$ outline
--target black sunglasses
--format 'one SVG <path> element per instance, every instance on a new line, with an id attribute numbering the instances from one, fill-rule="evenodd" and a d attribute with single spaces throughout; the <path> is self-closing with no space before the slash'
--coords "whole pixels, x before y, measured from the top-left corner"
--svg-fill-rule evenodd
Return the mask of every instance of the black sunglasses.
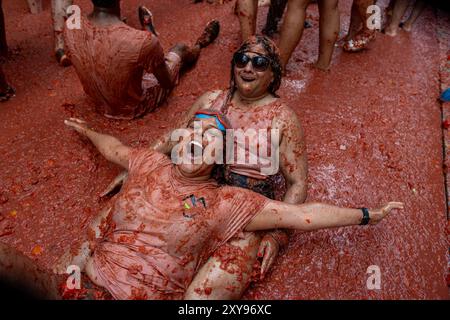
<path id="1" fill-rule="evenodd" d="M 243 68 L 251 61 L 252 65 L 256 72 L 257 71 L 262 72 L 267 70 L 270 64 L 270 59 L 267 57 L 261 55 L 257 55 L 253 57 L 250 57 L 246 54 L 242 52 L 239 52 L 234 55 L 233 59 L 235 64 L 238 68 Z"/>

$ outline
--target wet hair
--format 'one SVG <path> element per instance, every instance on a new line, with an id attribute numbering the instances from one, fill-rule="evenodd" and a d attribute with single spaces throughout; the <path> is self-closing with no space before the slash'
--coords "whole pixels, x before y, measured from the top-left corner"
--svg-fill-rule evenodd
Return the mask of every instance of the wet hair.
<path id="1" fill-rule="evenodd" d="M 97 7 L 106 8 L 114 8 L 120 0 L 92 0 L 93 5 Z"/>
<path id="2" fill-rule="evenodd" d="M 250 38 L 242 43 L 242 44 L 233 55 L 233 58 L 231 62 L 231 67 L 230 88 L 229 95 L 227 101 L 228 102 L 231 98 L 236 90 L 234 71 L 235 66 L 234 59 L 234 55 L 237 53 L 241 53 L 248 52 L 252 46 L 257 45 L 261 45 L 266 52 L 266 57 L 269 58 L 271 70 L 272 70 L 274 79 L 270 84 L 268 88 L 269 92 L 276 97 L 280 97 L 275 93 L 279 88 L 281 84 L 282 74 L 281 58 L 280 57 L 279 51 L 275 43 L 269 38 L 265 36 L 259 35 Z"/>

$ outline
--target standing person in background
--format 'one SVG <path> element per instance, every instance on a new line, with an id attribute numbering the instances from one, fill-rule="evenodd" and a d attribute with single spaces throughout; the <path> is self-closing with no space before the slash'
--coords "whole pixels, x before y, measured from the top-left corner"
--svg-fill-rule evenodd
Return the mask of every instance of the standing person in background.
<path id="1" fill-rule="evenodd" d="M 371 41 L 375 39 L 376 31 L 369 28 L 367 21 L 371 14 L 367 12 L 367 8 L 376 2 L 373 0 L 354 0 L 352 4 L 351 13 L 350 24 L 343 48 L 346 52 L 355 52 L 360 51 L 366 48 Z"/>
<path id="2" fill-rule="evenodd" d="M 52 0 L 52 16 L 54 35 L 54 51 L 55 57 L 58 63 L 62 66 L 69 66 L 71 63 L 69 59 L 65 53 L 64 46 L 63 32 L 64 28 L 65 21 L 67 18 L 67 8 L 73 4 L 73 0 Z M 42 0 L 28 0 L 29 7 L 32 14 L 36 14 L 42 12 Z"/>
<path id="3" fill-rule="evenodd" d="M 402 19 L 406 12 L 408 5 L 412 3 L 412 1 L 406 0 L 392 0 L 389 5 L 388 11 L 391 11 L 390 20 L 385 29 L 385 33 L 390 36 L 396 36 L 398 32 L 399 28 L 401 28 L 406 31 L 410 32 L 414 23 L 420 15 L 425 7 L 426 4 L 425 1 L 421 0 L 414 1 L 413 8 L 409 17 L 405 22 L 401 22 Z"/>
<path id="4" fill-rule="evenodd" d="M 319 56 L 314 66 L 322 70 L 327 70 L 329 69 L 335 44 L 339 35 L 340 23 L 340 17 L 338 9 L 338 0 L 318 0 L 320 18 L 319 19 Z M 279 47 L 281 54 L 281 59 L 284 70 L 292 54 L 302 37 L 306 15 L 306 10 L 311 1 L 309 0 L 289 0 L 286 15 L 281 29 Z"/>
<path id="5" fill-rule="evenodd" d="M 237 0 L 236 5 L 235 11 L 238 16 L 240 25 L 242 40 L 245 41 L 256 33 L 256 25 L 258 6 L 258 0 Z"/>
<path id="6" fill-rule="evenodd" d="M 269 10 L 267 15 L 266 24 L 262 31 L 263 34 L 272 37 L 274 33 L 276 33 L 278 29 L 278 25 L 283 16 L 287 4 L 287 0 L 272 0 L 270 4 Z"/>
<path id="7" fill-rule="evenodd" d="M 8 49 L 6 37 L 6 31 L 5 26 L 4 15 L 2 5 L 2 0 L 0 0 L 0 56 L 4 58 L 6 58 L 8 54 Z"/>
<path id="8" fill-rule="evenodd" d="M 67 18 L 67 8 L 73 4 L 73 0 L 52 0 L 52 14 L 54 34 L 54 40 L 55 42 L 54 51 L 56 59 L 61 66 L 67 66 L 72 65 L 68 57 L 65 52 L 63 33 L 65 22 Z"/>
<path id="9" fill-rule="evenodd" d="M 282 27 L 279 45 L 283 67 L 284 70 L 289 59 L 302 37 L 303 29 L 311 27 L 311 25 L 306 19 L 306 7 L 314 0 L 271 0 L 270 7 L 267 16 L 266 24 L 262 31 L 263 34 L 271 37 L 278 30 L 278 24 L 282 18 L 288 3 L 288 7 L 285 19 Z M 339 14 L 337 6 L 339 0 L 319 0 L 320 22 L 320 34 L 319 57 L 315 65 L 318 69 L 328 70 L 337 37 L 339 33 Z M 256 33 L 256 28 L 258 8 L 262 3 L 257 0 L 237 0 L 235 11 L 239 18 L 241 34 L 244 42 Z"/>

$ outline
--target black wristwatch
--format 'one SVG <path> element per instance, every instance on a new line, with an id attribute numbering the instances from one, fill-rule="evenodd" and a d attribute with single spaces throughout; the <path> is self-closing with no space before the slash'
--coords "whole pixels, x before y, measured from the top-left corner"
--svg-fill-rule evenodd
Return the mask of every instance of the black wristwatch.
<path id="1" fill-rule="evenodd" d="M 363 210 L 362 211 L 363 215 L 363 217 L 361 221 L 360 225 L 366 225 L 368 224 L 370 220 L 369 211 L 367 208 L 363 207 L 359 209 Z"/>

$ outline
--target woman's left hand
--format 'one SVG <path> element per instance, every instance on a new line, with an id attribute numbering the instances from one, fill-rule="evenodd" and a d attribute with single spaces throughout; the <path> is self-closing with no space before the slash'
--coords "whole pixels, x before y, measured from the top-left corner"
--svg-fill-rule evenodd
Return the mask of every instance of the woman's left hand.
<path id="1" fill-rule="evenodd" d="M 91 130 L 89 126 L 86 121 L 76 118 L 70 118 L 66 120 L 64 120 L 64 124 L 69 127 L 73 129 L 79 133 L 84 136 L 87 136 L 87 133 Z"/>
<path id="2" fill-rule="evenodd" d="M 387 203 L 381 207 L 376 209 L 369 209 L 369 215 L 370 219 L 369 224 L 373 225 L 378 223 L 388 215 L 392 210 L 397 209 L 404 209 L 404 203 L 400 202 L 389 202 Z"/>
<path id="3" fill-rule="evenodd" d="M 277 241 L 270 235 L 265 235 L 261 241 L 258 252 L 258 258 L 262 258 L 261 269 L 261 273 L 260 278 L 263 279 L 268 270 L 269 270 L 275 261 L 280 249 Z"/>

